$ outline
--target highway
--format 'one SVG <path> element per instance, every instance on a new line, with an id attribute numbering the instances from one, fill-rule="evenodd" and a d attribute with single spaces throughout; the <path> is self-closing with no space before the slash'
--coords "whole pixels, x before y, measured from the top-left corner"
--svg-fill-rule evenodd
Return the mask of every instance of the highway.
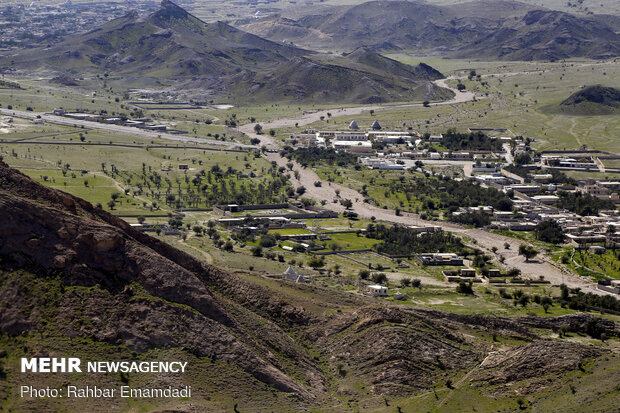
<path id="1" fill-rule="evenodd" d="M 221 141 L 159 132 L 155 131 L 150 131 L 132 127 L 75 119 L 41 113 L 0 108 L 0 115 L 11 116 L 35 120 L 40 119 L 48 123 L 51 123 L 68 126 L 81 127 L 92 129 L 104 130 L 110 132 L 129 134 L 156 139 L 163 139 L 181 142 L 190 142 L 220 146 L 248 149 L 256 149 L 256 146 L 242 144 L 234 142 Z"/>

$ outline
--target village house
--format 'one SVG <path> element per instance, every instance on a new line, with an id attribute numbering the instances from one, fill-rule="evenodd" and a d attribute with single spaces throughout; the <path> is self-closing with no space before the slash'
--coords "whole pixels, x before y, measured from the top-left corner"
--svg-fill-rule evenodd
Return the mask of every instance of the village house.
<path id="1" fill-rule="evenodd" d="M 384 297 L 388 296 L 388 287 L 383 286 L 379 285 L 367 285 L 365 289 L 364 294 L 369 295 L 373 297 Z"/>
<path id="2" fill-rule="evenodd" d="M 454 253 L 430 253 L 426 254 L 419 254 L 414 257 L 423 265 L 431 265 L 435 266 L 440 265 L 463 266 L 463 258 Z"/>

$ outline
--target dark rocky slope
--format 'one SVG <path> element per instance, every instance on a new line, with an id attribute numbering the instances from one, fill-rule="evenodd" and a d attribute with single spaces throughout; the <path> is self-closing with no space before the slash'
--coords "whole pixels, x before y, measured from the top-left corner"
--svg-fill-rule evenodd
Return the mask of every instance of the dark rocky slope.
<path id="1" fill-rule="evenodd" d="M 11 354 L 21 352 L 31 355 L 39 336 L 52 343 L 66 340 L 94 352 L 104 343 L 139 354 L 151 351 L 179 351 L 201 360 L 224 361 L 239 373 L 208 379 L 210 383 L 235 383 L 235 389 L 228 386 L 219 390 L 229 397 L 246 389 L 245 404 L 260 409 L 270 404 L 254 395 L 266 385 L 278 394 L 289 395 L 288 406 L 336 406 L 339 402 L 334 396 L 342 391 L 361 398 L 384 394 L 405 395 L 433 387 L 460 372 L 490 366 L 480 380 L 496 380 L 503 383 L 534 375 L 564 374 L 585 360 L 607 352 L 567 341 L 562 347 L 539 335 L 562 328 L 581 333 L 592 316 L 579 315 L 551 318 L 510 319 L 460 315 L 397 306 L 377 305 L 377 301 L 315 287 L 275 283 L 273 289 L 209 265 L 130 227 L 127 223 L 73 196 L 41 186 L 0 161 L 0 337 L 3 343 L 26 343 L 8 347 Z M 509 375 L 488 360 L 494 345 L 481 337 L 495 335 L 526 343 L 536 340 L 533 347 L 510 347 L 501 356 L 513 366 Z M 596 320 L 609 337 L 620 336 L 619 327 L 609 320 Z M 349 379 L 370 391 L 338 388 Z M 542 362 L 520 363 L 524 353 L 535 354 Z M 0 380 L 14 382 L 20 377 L 11 373 Z M 328 307 L 342 312 L 325 313 Z"/>

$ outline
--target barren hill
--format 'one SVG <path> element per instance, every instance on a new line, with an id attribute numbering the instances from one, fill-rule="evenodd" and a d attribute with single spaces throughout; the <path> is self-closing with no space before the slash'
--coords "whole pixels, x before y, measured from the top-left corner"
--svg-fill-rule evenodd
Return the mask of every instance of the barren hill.
<path id="1" fill-rule="evenodd" d="M 417 1 L 395 1 L 377 0 L 351 6 L 334 7 L 320 14 L 304 16 L 296 20 L 279 16 L 271 17 L 253 22 L 239 22 L 243 29 L 277 41 L 291 42 L 310 48 L 348 50 L 362 46 L 388 51 L 398 50 L 415 51 L 421 50 L 459 57 L 491 58 L 507 60 L 548 60 L 572 57 L 606 58 L 620 55 L 620 36 L 617 32 L 618 18 L 614 16 L 577 16 L 562 12 L 536 8 L 519 2 L 503 1 L 477 1 L 453 5 L 439 6 Z"/>
<path id="2" fill-rule="evenodd" d="M 332 65 L 332 57 L 262 38 L 235 28 L 222 22 L 205 23 L 170 1 L 163 0 L 159 10 L 149 16 L 140 16 L 135 12 L 110 22 L 88 33 L 68 37 L 63 41 L 50 47 L 43 47 L 21 51 L 0 60 L 0 66 L 5 70 L 29 74 L 38 72 L 58 78 L 67 78 L 106 74 L 109 83 L 119 90 L 142 87 L 166 89 L 171 93 L 178 90 L 204 98 L 223 98 L 234 103 L 255 102 L 291 100 L 307 100 L 321 98 L 321 102 L 348 102 L 359 103 L 376 99 L 380 101 L 427 100 L 453 96 L 448 90 L 441 91 L 428 82 L 442 76 L 438 72 L 418 78 L 412 75 L 416 69 L 411 67 L 407 78 L 402 76 L 402 67 L 398 73 L 393 73 L 389 64 L 380 69 L 375 65 L 368 65 L 342 58 Z M 303 86 L 303 91 L 299 93 L 282 85 L 298 84 L 297 72 L 290 67 L 305 66 L 308 61 L 314 61 L 329 70 L 311 70 L 317 81 Z M 331 90 L 328 86 L 341 82 L 343 76 L 351 80 L 350 86 Z M 332 70 L 335 64 L 339 70 Z"/>
<path id="3" fill-rule="evenodd" d="M 562 113 L 581 115 L 604 115 L 618 113 L 620 110 L 620 90 L 612 87 L 607 87 L 600 85 L 594 85 L 585 87 L 569 96 L 568 98 L 559 104 L 558 108 Z"/>

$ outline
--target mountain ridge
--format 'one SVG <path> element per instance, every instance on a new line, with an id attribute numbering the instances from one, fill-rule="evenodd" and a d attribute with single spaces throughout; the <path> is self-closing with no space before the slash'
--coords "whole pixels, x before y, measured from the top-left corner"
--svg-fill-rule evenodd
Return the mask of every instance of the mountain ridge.
<path id="1" fill-rule="evenodd" d="M 256 101 L 309 100 L 318 95 L 330 102 L 364 102 L 376 97 L 381 101 L 430 100 L 436 97 L 451 98 L 453 94 L 428 83 L 442 75 L 438 72 L 407 67 L 376 55 L 370 65 L 340 57 L 334 57 L 267 40 L 220 22 L 206 23 L 170 1 L 165 0 L 157 11 L 147 16 L 139 16 L 135 13 L 127 14 L 83 35 L 70 36 L 60 43 L 47 48 L 31 49 L 19 52 L 0 60 L 0 66 L 7 70 L 43 71 L 54 76 L 104 72 L 114 74 L 107 80 L 118 89 L 134 88 L 157 83 L 190 94 L 215 97 L 225 98 L 241 105 L 245 100 Z M 341 72 L 348 72 L 352 79 L 363 78 L 370 85 L 368 94 L 359 88 L 339 89 L 337 94 L 327 89 L 324 85 L 337 83 L 342 75 L 333 70 L 325 70 L 320 73 L 324 78 L 302 93 L 284 95 L 285 91 L 281 85 L 289 81 L 281 75 L 295 73 L 287 69 L 293 60 L 299 64 L 302 57 L 319 65 L 335 66 L 329 60 L 336 60 Z M 392 69 L 410 73 L 405 77 L 391 73 Z M 283 91 L 265 93 L 263 88 Z M 377 65 L 383 58 L 384 64 L 380 71 Z M 412 76 L 417 71 L 423 78 Z M 256 83 L 243 83 L 256 78 Z M 247 91 L 260 91 L 254 96 Z M 360 76 L 359 71 L 369 76 Z"/>
<path id="2" fill-rule="evenodd" d="M 255 22 L 240 21 L 239 27 L 277 41 L 290 42 L 304 46 L 340 50 L 366 46 L 378 51 L 385 50 L 424 51 L 460 58 L 491 58 L 505 60 L 554 60 L 572 57 L 584 57 L 602 59 L 620 55 L 620 35 L 617 30 L 620 19 L 614 16 L 576 16 L 563 12 L 537 8 L 522 3 L 506 1 L 498 2 L 479 1 L 442 6 L 419 2 L 375 0 L 352 6 L 340 6 L 328 9 L 322 15 L 308 15 L 295 20 L 279 16 L 271 17 Z"/>

